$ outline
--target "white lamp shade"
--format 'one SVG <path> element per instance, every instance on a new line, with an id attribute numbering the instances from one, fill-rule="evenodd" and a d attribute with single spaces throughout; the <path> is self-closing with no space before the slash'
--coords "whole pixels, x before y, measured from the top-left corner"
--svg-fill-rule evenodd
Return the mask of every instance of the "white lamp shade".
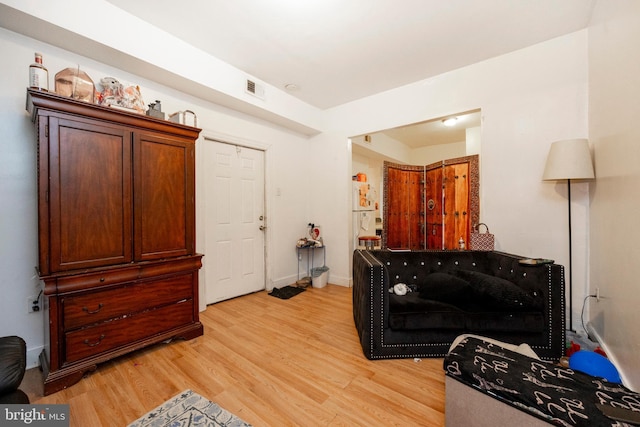
<path id="1" fill-rule="evenodd" d="M 593 179 L 595 176 L 588 143 L 588 139 L 571 139 L 559 141 L 552 143 L 547 159 L 545 169 L 543 175 L 543 180 L 585 179 Z"/>

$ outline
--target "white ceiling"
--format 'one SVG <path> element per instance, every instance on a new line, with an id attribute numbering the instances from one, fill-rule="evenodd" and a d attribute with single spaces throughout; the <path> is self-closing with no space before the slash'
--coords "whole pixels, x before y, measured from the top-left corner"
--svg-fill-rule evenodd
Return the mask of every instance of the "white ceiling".
<path id="1" fill-rule="evenodd" d="M 290 94 L 318 108 L 324 109 L 427 78 L 585 28 L 596 0 L 185 0 L 107 0 L 116 6 L 164 30 L 262 81 L 284 90 L 285 85 L 294 84 L 299 88 Z"/>
<path id="2" fill-rule="evenodd" d="M 481 126 L 481 110 L 445 117 L 450 118 L 454 117 L 457 120 L 454 126 L 448 127 L 443 124 L 444 117 L 430 120 L 428 121 L 386 130 L 380 132 L 387 136 L 403 143 L 412 148 L 441 144 L 458 143 L 466 140 L 466 129 Z"/>
<path id="3" fill-rule="evenodd" d="M 596 0 L 185 0 L 106 0 L 119 8 L 128 12 L 247 73 L 254 78 L 285 91 L 311 105 L 325 109 L 421 80 L 582 29 L 587 27 Z M 463 141 L 466 127 L 480 126 L 481 113 L 477 112 L 454 128 L 446 128 L 437 120 L 385 131 L 386 135 L 412 147 Z M 291 83 L 297 87 L 292 91 L 284 88 Z"/>

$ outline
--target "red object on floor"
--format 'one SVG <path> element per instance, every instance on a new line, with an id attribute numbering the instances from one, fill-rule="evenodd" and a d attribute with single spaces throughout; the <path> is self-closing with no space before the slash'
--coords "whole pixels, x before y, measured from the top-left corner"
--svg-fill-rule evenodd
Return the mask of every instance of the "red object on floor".
<path id="1" fill-rule="evenodd" d="M 581 347 L 580 345 L 571 341 L 570 345 L 567 347 L 565 355 L 568 357 L 570 357 L 570 356 L 578 351 L 580 351 Z"/>
<path id="2" fill-rule="evenodd" d="M 598 345 L 598 348 L 597 346 L 595 350 L 594 348 L 594 352 L 599 354 L 605 357 L 607 357 L 607 356 L 603 349 L 601 349 Z"/>

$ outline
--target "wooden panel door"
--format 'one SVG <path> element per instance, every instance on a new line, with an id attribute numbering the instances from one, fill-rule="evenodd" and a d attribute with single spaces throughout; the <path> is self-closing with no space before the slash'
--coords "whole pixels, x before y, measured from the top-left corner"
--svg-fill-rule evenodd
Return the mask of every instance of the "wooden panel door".
<path id="1" fill-rule="evenodd" d="M 386 232 L 383 237 L 388 248 L 408 249 L 415 250 L 424 249 L 426 245 L 425 238 L 424 180 L 424 173 L 422 169 L 411 166 L 385 164 L 385 183 L 384 222 Z"/>
<path id="2" fill-rule="evenodd" d="M 425 233 L 426 229 L 425 216 L 425 209 L 424 204 L 425 200 L 424 183 L 424 170 L 408 171 L 408 180 L 407 191 L 409 215 L 409 248 L 412 250 L 421 250 L 426 248 Z"/>
<path id="3" fill-rule="evenodd" d="M 390 248 L 398 248 L 409 249 L 410 244 L 409 223 L 409 200 L 407 196 L 407 188 L 409 181 L 409 172 L 404 170 L 391 167 L 387 167 L 386 188 L 388 196 L 384 203 L 385 215 L 385 219 L 384 224 L 387 231 L 387 237 L 386 246 Z"/>
<path id="4" fill-rule="evenodd" d="M 426 203 L 426 227 L 427 249 L 443 249 L 443 209 L 442 200 L 443 202 L 442 187 L 443 177 L 442 164 L 438 163 L 432 167 L 427 166 L 426 176 L 425 195 Z"/>
<path id="5" fill-rule="evenodd" d="M 444 203 L 443 224 L 444 228 L 443 239 L 443 249 L 458 249 L 460 237 L 467 244 L 469 237 L 469 163 L 459 163 L 444 166 L 443 171 L 443 183 Z"/>
<path id="6" fill-rule="evenodd" d="M 451 166 L 443 167 L 443 245 L 442 249 L 457 249 L 457 247 L 459 237 L 456 237 L 455 218 L 456 214 L 455 199 L 455 187 L 454 183 L 455 169 Z"/>
<path id="7" fill-rule="evenodd" d="M 455 212 L 457 213 L 455 217 L 455 236 L 464 240 L 465 244 L 465 249 L 468 249 L 469 241 L 470 224 L 469 199 L 469 163 L 460 163 L 455 165 L 452 165 L 455 169 L 454 181 L 455 185 Z"/>
<path id="8" fill-rule="evenodd" d="M 135 232 L 134 249 L 135 259 L 139 261 L 179 256 L 190 255 L 195 252 L 195 173 L 194 142 L 186 139 L 170 138 L 150 133 L 137 133 L 134 137 L 134 192 L 135 196 L 134 213 Z"/>
<path id="9" fill-rule="evenodd" d="M 41 232 L 49 231 L 49 244 L 50 266 L 41 262 L 41 274 L 62 271 L 130 262 L 132 258 L 131 243 L 132 218 L 131 209 L 131 133 L 121 127 L 111 127 L 89 120 L 69 119 L 64 116 L 51 116 L 49 120 L 48 165 L 41 164 L 41 174 L 49 175 L 49 200 L 40 196 L 41 207 L 48 204 L 50 215 L 49 225 L 41 221 Z"/>

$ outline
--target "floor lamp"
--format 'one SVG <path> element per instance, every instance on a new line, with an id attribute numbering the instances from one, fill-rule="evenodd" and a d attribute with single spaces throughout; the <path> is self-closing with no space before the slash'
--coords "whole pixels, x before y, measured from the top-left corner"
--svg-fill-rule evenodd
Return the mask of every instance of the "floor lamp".
<path id="1" fill-rule="evenodd" d="M 573 331 L 572 318 L 572 249 L 571 226 L 571 179 L 595 179 L 594 171 L 587 139 L 571 139 L 559 141 L 552 143 L 547 159 L 543 176 L 543 180 L 566 180 L 568 189 L 568 219 L 569 243 L 569 330 Z"/>

